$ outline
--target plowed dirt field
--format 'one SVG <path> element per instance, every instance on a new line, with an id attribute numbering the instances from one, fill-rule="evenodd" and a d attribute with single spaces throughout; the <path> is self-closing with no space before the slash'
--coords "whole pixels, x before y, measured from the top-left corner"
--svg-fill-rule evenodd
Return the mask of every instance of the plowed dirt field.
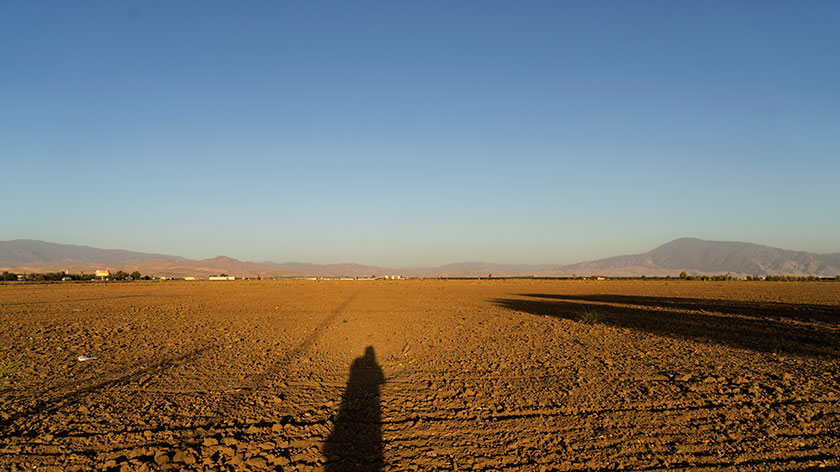
<path id="1" fill-rule="evenodd" d="M 82 283 L 32 285 L 0 284 L 0 363 L 21 362 L 0 379 L 0 470 L 410 470 L 804 470 L 840 467 L 840 283 L 700 282 L 674 281 L 422 280 L 414 281 L 274 281 Z"/>

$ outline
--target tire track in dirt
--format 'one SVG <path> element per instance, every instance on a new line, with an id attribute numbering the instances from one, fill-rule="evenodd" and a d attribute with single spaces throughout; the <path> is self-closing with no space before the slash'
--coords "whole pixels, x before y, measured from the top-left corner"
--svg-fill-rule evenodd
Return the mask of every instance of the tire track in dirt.
<path id="1" fill-rule="evenodd" d="M 121 395 L 135 396 L 139 394 L 146 401 L 163 398 L 174 393 L 188 401 L 202 400 L 206 406 L 202 416 L 192 418 L 209 427 L 215 426 L 219 431 L 228 431 L 232 434 L 250 428 L 255 428 L 255 423 L 236 420 L 231 424 L 230 419 L 238 416 L 230 413 L 240 411 L 244 405 L 246 410 L 253 404 L 253 398 L 260 395 L 267 385 L 271 384 L 278 378 L 284 378 L 299 358 L 304 355 L 312 346 L 359 295 L 358 290 L 347 298 L 318 323 L 305 338 L 260 373 L 250 375 L 237 390 L 209 388 L 185 391 L 160 391 L 140 387 L 119 389 Z M 27 433 L 9 428 L 17 422 L 30 419 L 36 415 L 51 415 L 64 408 L 70 408 L 90 393 L 102 390 L 118 388 L 129 384 L 140 378 L 149 378 L 162 373 L 168 369 L 193 361 L 222 347 L 218 340 L 213 339 L 194 350 L 183 355 L 162 360 L 150 366 L 132 370 L 116 378 L 92 384 L 55 398 L 40 401 L 31 407 L 8 418 L 0 424 L 11 435 L 19 437 L 38 436 L 44 433 L 36 430 Z M 307 429 L 322 428 L 326 435 L 328 422 L 323 420 L 302 421 L 283 414 L 283 424 Z M 148 425 L 144 428 L 139 424 L 127 431 L 148 431 L 153 435 L 164 434 L 168 431 L 188 429 L 162 425 L 156 426 Z M 106 449 L 77 449 L 78 453 L 92 458 L 109 453 Z M 272 388 L 271 393 L 283 395 L 282 391 Z M 146 443 L 152 446 L 160 441 Z"/>
<path id="2" fill-rule="evenodd" d="M 388 459 L 399 464 L 410 464 L 422 470 L 451 470 L 454 464 L 465 470 L 536 470 L 543 465 L 552 470 L 570 470 L 621 469 L 633 465 L 632 469 L 715 468 L 748 463 L 738 455 L 738 451 L 749 450 L 762 451 L 767 463 L 805 464 L 815 459 L 825 459 L 795 445 L 811 440 L 807 433 L 792 430 L 790 435 L 751 435 L 752 425 L 738 421 L 722 427 L 722 419 L 738 418 L 744 405 L 736 401 L 729 404 L 710 404 L 698 401 L 695 405 L 675 406 L 666 401 L 650 405 L 648 401 L 624 403 L 619 407 L 588 406 L 579 407 L 560 398 L 552 399 L 553 406 L 534 409 L 515 407 L 510 411 L 497 412 L 488 398 L 467 398 L 453 392 L 436 393 L 419 400 L 416 394 L 404 392 L 404 396 L 391 403 L 398 406 L 383 422 L 384 433 L 388 439 Z M 795 414 L 802 405 L 782 401 L 759 407 L 758 416 Z M 838 415 L 826 415 L 814 426 L 830 429 Z M 647 428 L 649 424 L 672 425 L 654 433 Z M 829 402 L 817 402 L 828 408 Z"/>
<path id="3" fill-rule="evenodd" d="M 236 394 L 231 397 L 234 403 L 241 401 L 243 396 L 260 392 L 265 389 L 267 385 L 276 384 L 279 379 L 285 378 L 296 361 L 308 351 L 311 347 L 334 322 L 340 316 L 346 311 L 348 307 L 359 295 L 358 289 L 346 299 L 315 326 L 308 336 L 286 353 L 260 372 L 249 376 L 234 392 L 229 392 Z M 284 389 L 271 389 L 277 395 L 284 396 Z"/>
<path id="4" fill-rule="evenodd" d="M 600 323 L 586 324 L 573 318 L 585 303 L 556 291 L 583 292 L 582 298 L 595 298 L 588 292 L 617 290 L 652 295 L 674 289 L 652 283 L 623 284 L 506 282 L 456 283 L 406 281 L 397 283 L 271 283 L 213 286 L 211 295 L 197 297 L 199 285 L 171 285 L 202 300 L 224 301 L 213 311 L 187 304 L 185 321 L 199 319 L 201 323 L 164 327 L 158 356 L 176 356 L 201 342 L 203 326 L 225 352 L 206 351 L 147 383 L 124 382 L 79 403 L 90 408 L 90 414 L 67 408 L 31 420 L 53 439 L 23 435 L 0 438 L 0 468 L 37 466 L 41 470 L 110 470 L 148 468 L 152 470 L 342 470 L 324 447 L 335 430 L 348 386 L 349 361 L 370 345 L 387 380 L 378 391 L 381 418 L 358 424 L 379 424 L 385 470 L 560 471 L 607 470 L 799 470 L 838 466 L 840 395 L 836 385 L 838 358 L 769 353 L 719 343 Z M 530 311 L 493 303 L 533 292 L 555 296 Z M 697 310 L 712 321 L 742 326 L 743 316 L 720 314 L 710 305 Z M 620 303 L 602 310 L 618 316 L 645 305 Z M 569 303 L 569 316 L 533 316 L 556 313 L 557 301 Z M 280 297 L 294 301 L 276 309 Z M 132 330 L 129 335 L 142 339 L 144 331 Z M 839 298 L 828 292 L 817 301 Z"/>
<path id="5" fill-rule="evenodd" d="M 164 359 L 151 365 L 134 369 L 115 378 L 103 381 L 95 382 L 86 386 L 76 387 L 73 391 L 38 400 L 30 406 L 11 415 L 7 418 L 0 422 L 0 428 L 9 429 L 19 420 L 28 420 L 37 415 L 49 415 L 65 407 L 75 404 L 82 398 L 94 392 L 105 389 L 114 388 L 143 376 L 159 374 L 171 368 L 196 358 L 212 349 L 212 345 L 205 343 L 200 347 L 182 355 Z M 50 390 L 60 390 L 66 388 L 66 383 Z M 11 434 L 20 434 L 20 432 L 7 431 Z"/>

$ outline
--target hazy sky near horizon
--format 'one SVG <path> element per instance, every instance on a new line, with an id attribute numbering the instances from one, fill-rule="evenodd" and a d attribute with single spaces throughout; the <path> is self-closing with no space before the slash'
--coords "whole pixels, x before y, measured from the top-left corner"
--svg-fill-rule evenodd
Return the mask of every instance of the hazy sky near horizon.
<path id="1" fill-rule="evenodd" d="M 0 240 L 24 238 L 206 258 L 222 254 L 245 260 L 340 262 L 418 266 L 472 260 L 508 263 L 566 263 L 645 251 L 677 237 L 748 241 L 791 249 L 840 252 L 840 2 L 496 2 L 168 2 L 0 2 L 0 167 L 5 195 L 0 206 Z"/>

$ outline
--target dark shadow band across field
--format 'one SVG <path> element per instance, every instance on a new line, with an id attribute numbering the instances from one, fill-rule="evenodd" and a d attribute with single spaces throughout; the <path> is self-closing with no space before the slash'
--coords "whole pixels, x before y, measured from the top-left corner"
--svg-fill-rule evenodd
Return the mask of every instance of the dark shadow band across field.
<path id="1" fill-rule="evenodd" d="M 600 294 L 573 295 L 551 294 L 520 294 L 526 297 L 563 300 L 634 305 L 662 308 L 671 308 L 689 310 L 701 310 L 764 318 L 781 318 L 806 321 L 818 321 L 836 324 L 840 324 L 840 306 L 834 305 L 781 303 L 777 302 L 755 302 L 731 300 L 690 298 L 636 296 L 632 295 Z"/>
<path id="2" fill-rule="evenodd" d="M 764 311 L 761 304 L 731 301 L 606 295 L 525 294 L 526 299 L 496 299 L 491 301 L 497 306 L 541 316 L 549 316 L 577 321 L 595 322 L 673 338 L 690 339 L 761 352 L 776 352 L 817 357 L 825 356 L 840 357 L 840 332 L 836 325 L 838 307 L 826 306 L 810 311 L 802 307 L 814 307 L 810 305 L 769 304 Z"/>

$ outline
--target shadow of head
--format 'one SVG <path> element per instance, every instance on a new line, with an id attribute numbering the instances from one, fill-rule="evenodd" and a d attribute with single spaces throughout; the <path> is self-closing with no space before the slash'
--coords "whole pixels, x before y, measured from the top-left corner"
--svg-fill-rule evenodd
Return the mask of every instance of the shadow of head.
<path id="1" fill-rule="evenodd" d="M 376 364 L 376 358 L 374 349 L 372 346 L 368 346 L 367 348 L 366 346 L 365 353 L 363 359 L 368 362 L 375 364 Z"/>

